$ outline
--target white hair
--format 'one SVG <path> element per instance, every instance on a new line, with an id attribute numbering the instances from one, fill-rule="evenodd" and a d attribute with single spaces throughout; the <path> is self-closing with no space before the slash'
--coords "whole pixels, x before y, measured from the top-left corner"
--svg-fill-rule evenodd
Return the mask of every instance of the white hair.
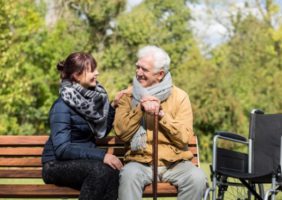
<path id="1" fill-rule="evenodd" d="M 149 45 L 151 46 L 146 46 L 140 49 L 137 54 L 138 59 L 145 57 L 150 56 L 153 58 L 153 66 L 155 70 L 158 70 L 163 69 L 166 74 L 169 70 L 170 62 L 170 58 L 166 52 L 162 49 L 156 46 L 153 46 Z"/>

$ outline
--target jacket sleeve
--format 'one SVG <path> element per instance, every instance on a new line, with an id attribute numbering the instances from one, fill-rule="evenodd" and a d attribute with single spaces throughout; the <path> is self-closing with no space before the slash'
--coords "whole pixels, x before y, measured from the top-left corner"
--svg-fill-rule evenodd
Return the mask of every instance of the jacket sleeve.
<path id="1" fill-rule="evenodd" d="M 114 128 L 117 136 L 122 140 L 126 142 L 130 141 L 135 132 L 137 131 L 140 126 L 140 123 L 143 116 L 143 112 L 139 103 L 135 108 L 131 108 L 131 97 L 128 93 L 122 97 L 116 110 L 115 120 L 114 121 Z"/>
<path id="2" fill-rule="evenodd" d="M 191 105 L 189 98 L 187 94 L 183 95 L 179 95 L 183 97 L 178 97 L 178 101 L 175 105 L 176 112 L 174 116 L 173 116 L 169 113 L 164 111 L 164 116 L 160 119 L 159 123 L 160 125 L 164 130 L 164 134 L 168 136 L 174 145 L 181 149 L 185 148 L 189 142 L 190 138 L 194 135 L 193 130 L 193 117 Z"/>
<path id="3" fill-rule="evenodd" d="M 105 155 L 105 151 L 101 149 L 95 147 L 95 145 L 90 143 L 72 143 L 71 138 L 71 118 L 70 111 L 65 108 L 55 106 L 50 114 L 51 139 L 52 139 L 53 146 L 55 153 L 57 159 L 62 160 L 86 159 L 96 159 L 103 160 Z"/>
<path id="4" fill-rule="evenodd" d="M 110 133 L 110 132 L 113 126 L 114 119 L 115 117 L 115 110 L 110 104 L 109 109 L 109 111 L 107 119 L 107 128 L 105 137 L 106 136 Z"/>

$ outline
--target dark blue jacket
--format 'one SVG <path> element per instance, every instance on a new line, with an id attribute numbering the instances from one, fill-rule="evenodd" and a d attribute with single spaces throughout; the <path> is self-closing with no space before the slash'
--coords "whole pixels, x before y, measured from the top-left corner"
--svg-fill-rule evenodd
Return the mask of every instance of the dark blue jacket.
<path id="1" fill-rule="evenodd" d="M 106 152 L 103 150 L 96 147 L 95 142 L 95 138 L 87 122 L 84 118 L 71 108 L 60 98 L 53 104 L 49 114 L 50 122 L 51 134 L 48 140 L 45 145 L 43 152 L 42 159 L 42 164 L 52 160 L 64 160 L 87 159 L 94 159 L 103 160 Z M 112 125 L 114 119 L 115 111 L 110 105 L 108 119 L 107 134 L 111 131 Z"/>

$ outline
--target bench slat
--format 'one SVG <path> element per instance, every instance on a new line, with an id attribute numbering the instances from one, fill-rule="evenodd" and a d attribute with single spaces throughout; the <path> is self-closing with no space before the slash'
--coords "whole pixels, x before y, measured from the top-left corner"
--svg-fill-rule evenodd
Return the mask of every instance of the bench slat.
<path id="1" fill-rule="evenodd" d="M 0 156 L 40 156 L 42 155 L 43 147 L 3 147 L 1 148 L 0 149 Z M 103 149 L 107 149 L 108 153 L 110 153 L 119 156 L 123 156 L 125 152 L 124 148 L 122 147 L 110 147 L 108 148 L 104 147 L 100 147 Z M 189 147 L 189 149 L 195 156 L 197 152 L 197 148 L 195 147 Z"/>
<path id="2" fill-rule="evenodd" d="M 40 136 L 0 136 L 0 146 L 40 146 L 44 145 L 47 140 L 49 136 L 47 135 L 44 135 Z M 96 142 L 98 146 L 105 145 L 109 146 L 111 145 L 118 146 L 122 146 L 125 144 L 121 140 L 114 136 L 110 136 L 105 138 L 97 140 Z"/>
<path id="3" fill-rule="evenodd" d="M 35 159 L 37 161 L 34 163 L 26 163 L 26 158 L 24 158 L 24 161 L 21 160 L 20 159 L 14 160 L 16 159 L 11 159 L 3 161 L 1 164 L 2 160 L 0 160 L 0 166 L 3 167 L 11 166 L 15 167 L 19 167 L 21 168 L 11 169 L 0 169 L 0 178 L 40 178 L 42 177 L 41 170 L 41 166 L 40 159 L 42 158 L 36 158 L 32 161 L 34 162 Z M 196 157 L 195 156 L 192 160 L 192 162 L 196 165 L 198 165 L 198 158 Z M 37 167 L 32 169 L 26 168 L 22 168 L 24 167 Z M 17 162 L 17 160 L 19 160 L 21 161 L 19 162 Z"/>
<path id="4" fill-rule="evenodd" d="M 41 165 L 41 157 L 33 158 L 28 157 L 26 158 L 1 158 L 0 161 L 0 167 L 40 167 Z"/>
<path id="5" fill-rule="evenodd" d="M 10 156 L 41 156 L 43 151 L 43 147 L 1 147 L 0 150 L 0 154 L 1 158 L 3 156 L 7 157 Z M 122 147 L 110 147 L 108 148 L 104 147 L 100 148 L 103 149 L 107 149 L 108 152 L 118 156 L 123 156 L 125 152 L 124 148 Z"/>
<path id="6" fill-rule="evenodd" d="M 158 189 L 157 187 L 158 197 L 175 197 L 177 193 L 177 188 L 169 183 L 158 183 Z M 143 194 L 144 197 L 151 197 L 153 193 L 152 184 L 145 186 L 145 188 Z"/>
<path id="7" fill-rule="evenodd" d="M 1 148 L 0 149 L 0 156 L 40 156 L 42 155 L 43 147 L 13 147 L 3 147 Z"/>
<path id="8" fill-rule="evenodd" d="M 49 136 L 47 135 L 36 136 L 32 135 L 34 136 L 0 136 L 0 146 L 39 146 L 44 145 L 47 140 Z M 121 141 L 121 140 L 114 136 L 110 136 L 105 138 L 97 140 L 97 144 L 98 146 L 105 145 L 118 145 L 123 146 L 124 142 Z M 190 143 L 193 144 L 191 145 L 196 144 L 196 137 L 192 137 Z"/>
<path id="9" fill-rule="evenodd" d="M 0 161 L 0 167 L 40 167 L 41 165 L 41 157 L 22 157 L 20 158 L 1 158 Z M 192 164 L 193 163 L 197 165 L 198 163 L 198 158 L 196 157 L 195 156 L 192 160 Z M 119 158 L 123 161 L 123 159 L 124 158 L 120 157 Z"/>
<path id="10" fill-rule="evenodd" d="M 0 178 L 42 178 L 42 172 L 41 168 L 31 169 L 24 169 L 20 168 L 22 169 L 0 169 Z"/>
<path id="11" fill-rule="evenodd" d="M 0 197 L 13 198 L 40 198 L 69 197 L 78 197 L 79 195 L 79 191 L 71 188 L 65 187 L 60 187 L 50 184 L 32 185 L 28 185 L 14 184 L 12 185 L 0 185 Z"/>
<path id="12" fill-rule="evenodd" d="M 48 138 L 48 136 L 46 135 L 44 136 L 0 136 L 0 146 L 31 146 L 44 145 Z"/>
<path id="13" fill-rule="evenodd" d="M 44 147 L 0 147 L 0 157 L 9 157 L 18 156 L 16 157 L 22 156 L 26 156 L 24 157 L 31 156 L 42 156 L 43 148 Z M 98 148 L 107 150 L 107 152 L 118 156 L 122 156 L 125 154 L 125 150 L 124 147 L 106 147 L 102 146 L 104 147 L 98 147 Z M 194 151 L 193 148 L 192 151 Z"/>
<path id="14" fill-rule="evenodd" d="M 61 198 L 59 197 L 75 198 L 79 196 L 79 191 L 71 188 L 65 187 L 59 187 L 55 185 L 51 184 L 47 184 L 27 185 L 16 184 L 12 185 L 0 185 L 0 197 L 13 198 L 55 198 L 53 197 Z M 159 197 L 166 196 L 166 197 L 171 196 L 175 196 L 175 193 L 177 193 L 177 189 L 175 187 L 168 183 L 158 183 L 158 195 Z M 143 195 L 145 197 L 151 196 L 152 194 L 152 185 L 149 185 L 145 187 Z"/>

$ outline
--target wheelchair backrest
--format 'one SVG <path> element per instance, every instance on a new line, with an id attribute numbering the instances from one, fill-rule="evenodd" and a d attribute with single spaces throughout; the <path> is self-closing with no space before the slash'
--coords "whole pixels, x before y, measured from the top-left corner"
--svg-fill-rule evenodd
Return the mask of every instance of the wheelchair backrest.
<path id="1" fill-rule="evenodd" d="M 252 147 L 252 172 L 256 174 L 267 174 L 276 173 L 280 168 L 280 155 L 281 147 L 282 125 L 282 114 L 264 114 L 261 112 L 253 112 L 250 116 L 250 134 L 249 138 L 251 139 L 253 144 Z"/>

